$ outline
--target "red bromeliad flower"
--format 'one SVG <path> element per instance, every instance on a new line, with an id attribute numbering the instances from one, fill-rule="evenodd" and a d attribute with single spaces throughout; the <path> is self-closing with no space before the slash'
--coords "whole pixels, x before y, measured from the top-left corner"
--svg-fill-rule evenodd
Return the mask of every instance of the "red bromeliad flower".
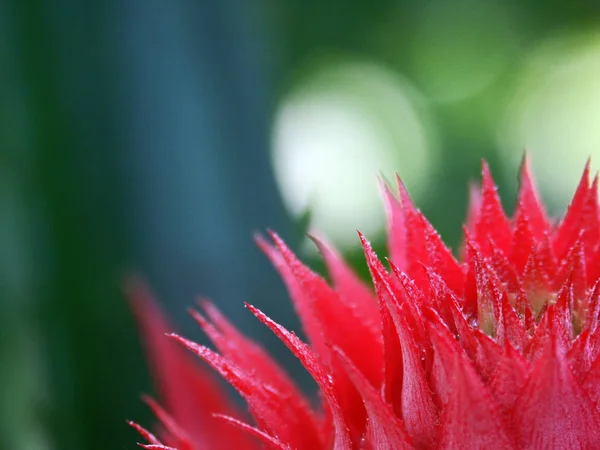
<path id="1" fill-rule="evenodd" d="M 400 180 L 397 197 L 383 187 L 389 222 L 389 269 L 385 268 L 363 235 L 359 234 L 373 282 L 374 292 L 362 283 L 329 245 L 315 239 L 326 263 L 333 285 L 302 264 L 277 235 L 271 232 L 272 243 L 260 237 L 256 240 L 284 279 L 308 339 L 308 345 L 251 305 L 245 306 L 278 336 L 302 363 L 320 388 L 320 407 L 312 406 L 285 372 L 260 347 L 236 330 L 211 303 L 202 303 L 203 314 L 192 310 L 192 314 L 218 350 L 203 347 L 176 335 L 164 337 L 169 328 L 139 285 L 132 293 L 165 409 L 148 400 L 161 423 L 160 439 L 134 424 L 148 442 L 144 448 L 185 450 L 270 448 L 275 449 L 587 449 L 600 448 L 600 221 L 597 178 L 589 185 L 589 164 L 565 215 L 559 223 L 548 218 L 525 163 L 523 167 L 516 211 L 512 219 L 506 217 L 489 171 L 484 163 L 481 190 L 472 190 L 461 258 L 457 260 L 419 210 L 415 208 Z M 237 412 L 203 367 L 190 360 L 184 346 L 224 377 L 246 400 L 252 420 Z"/>

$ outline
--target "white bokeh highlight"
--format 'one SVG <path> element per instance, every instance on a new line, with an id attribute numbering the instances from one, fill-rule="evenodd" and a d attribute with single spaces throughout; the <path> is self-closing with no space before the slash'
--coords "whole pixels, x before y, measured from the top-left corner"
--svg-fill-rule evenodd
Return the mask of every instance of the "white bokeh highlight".
<path id="1" fill-rule="evenodd" d="M 390 180 L 397 171 L 418 196 L 419 180 L 425 180 L 430 172 L 432 141 L 423 112 L 417 106 L 418 96 L 411 87 L 394 73 L 374 64 L 360 63 L 346 63 L 339 65 L 317 68 L 284 99 L 276 113 L 273 130 L 273 159 L 275 174 L 284 200 L 290 212 L 295 216 L 310 215 L 310 228 L 323 233 L 339 247 L 357 246 L 356 228 L 371 236 L 382 231 L 384 226 L 383 208 L 376 179 L 381 174 Z"/>
<path id="2" fill-rule="evenodd" d="M 524 148 L 531 157 L 534 172 L 553 212 L 562 211 L 569 201 L 581 175 L 586 160 L 591 157 L 593 167 L 598 168 L 600 161 L 600 35 L 565 34 L 553 37 L 531 53 L 527 59 L 528 63 L 514 94 L 514 99 L 507 109 L 505 122 L 501 124 L 498 133 L 499 146 L 511 171 L 519 164 Z"/>

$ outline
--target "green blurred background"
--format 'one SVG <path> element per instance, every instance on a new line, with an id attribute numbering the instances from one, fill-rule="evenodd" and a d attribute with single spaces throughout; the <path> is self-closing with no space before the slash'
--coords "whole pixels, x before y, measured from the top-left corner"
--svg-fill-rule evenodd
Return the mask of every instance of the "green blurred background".
<path id="1" fill-rule="evenodd" d="M 478 177 L 481 157 L 488 159 L 510 211 L 517 183 L 516 173 L 525 146 L 533 158 L 533 168 L 551 212 L 557 215 L 566 204 L 588 155 L 600 161 L 600 2 L 585 0 L 567 2 L 446 0 L 349 2 L 341 0 L 111 0 L 85 3 L 72 0 L 2 0 L 0 10 L 0 448 L 33 450 L 134 449 L 137 435 L 124 424 L 126 418 L 153 423 L 138 395 L 152 390 L 134 324 L 120 287 L 124 277 L 133 271 L 144 274 L 183 334 L 203 340 L 184 312 L 198 294 L 209 296 L 244 330 L 262 342 L 307 385 L 306 376 L 285 350 L 242 307 L 243 300 L 255 303 L 289 328 L 299 328 L 280 281 L 251 241 L 252 231 L 274 228 L 317 269 L 323 268 L 303 234 L 309 229 L 322 230 L 364 274 L 354 229 L 362 229 L 384 252 L 382 209 L 375 178 L 399 172 L 418 203 L 451 246 L 456 247 L 466 206 L 467 182 Z"/>

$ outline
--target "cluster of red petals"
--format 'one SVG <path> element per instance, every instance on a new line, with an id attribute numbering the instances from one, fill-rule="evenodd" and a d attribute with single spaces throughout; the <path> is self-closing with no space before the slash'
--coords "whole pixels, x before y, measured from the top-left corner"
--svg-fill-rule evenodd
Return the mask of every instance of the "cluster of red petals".
<path id="1" fill-rule="evenodd" d="M 284 371 L 260 347 L 239 332 L 208 302 L 191 313 L 214 344 L 216 351 L 176 336 L 162 337 L 168 326 L 139 289 L 133 294 L 165 408 L 148 401 L 161 423 L 160 439 L 134 424 L 148 441 L 144 448 L 185 450 L 270 448 L 277 449 L 583 449 L 600 448 L 600 284 L 600 219 L 597 178 L 590 184 L 588 166 L 564 217 L 558 222 L 549 219 L 524 162 L 516 210 L 512 219 L 505 215 L 488 167 L 484 164 L 481 188 L 472 189 L 463 247 L 458 261 L 414 204 L 400 181 L 397 196 L 383 186 L 389 222 L 389 259 L 385 266 L 377 257 L 364 236 L 360 235 L 375 290 L 364 285 L 331 247 L 315 239 L 326 263 L 331 284 L 302 264 L 278 236 L 271 232 L 271 242 L 259 237 L 258 243 L 284 279 L 309 343 L 304 342 L 251 305 L 246 307 L 295 354 L 320 388 L 320 406 L 313 406 Z M 190 361 L 184 347 L 205 361 L 240 393 L 247 403 L 251 419 L 236 411 L 203 368 Z"/>

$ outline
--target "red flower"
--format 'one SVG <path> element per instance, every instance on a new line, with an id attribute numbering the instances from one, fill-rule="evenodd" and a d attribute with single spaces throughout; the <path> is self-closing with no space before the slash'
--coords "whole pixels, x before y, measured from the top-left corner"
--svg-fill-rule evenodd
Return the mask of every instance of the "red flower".
<path id="1" fill-rule="evenodd" d="M 460 261 L 456 260 L 429 222 L 412 203 L 402 183 L 398 181 L 398 198 L 383 187 L 389 222 L 389 270 L 378 260 L 365 237 L 359 234 L 374 285 L 374 293 L 360 281 L 330 246 L 314 239 L 325 259 L 332 285 L 301 263 L 274 232 L 271 244 L 259 236 L 256 241 L 283 277 L 310 344 L 306 344 L 251 305 L 246 307 L 282 340 L 310 373 L 320 388 L 321 404 L 316 409 L 261 347 L 238 332 L 209 302 L 201 305 L 203 313 L 191 313 L 218 349 L 214 351 L 177 336 L 162 338 L 168 327 L 139 286 L 133 292 L 145 341 L 166 410 L 149 400 L 162 425 L 159 440 L 135 424 L 152 449 L 253 449 L 262 446 L 277 449 L 535 449 L 600 448 L 600 258 L 600 217 L 597 178 L 589 185 L 589 164 L 565 215 L 558 224 L 548 218 L 524 163 L 516 211 L 512 220 L 506 217 L 487 166 L 483 166 L 482 190 L 473 190 Z M 187 347 L 229 382 L 247 402 L 251 420 L 235 411 L 205 369 L 192 362 L 182 348 Z"/>

